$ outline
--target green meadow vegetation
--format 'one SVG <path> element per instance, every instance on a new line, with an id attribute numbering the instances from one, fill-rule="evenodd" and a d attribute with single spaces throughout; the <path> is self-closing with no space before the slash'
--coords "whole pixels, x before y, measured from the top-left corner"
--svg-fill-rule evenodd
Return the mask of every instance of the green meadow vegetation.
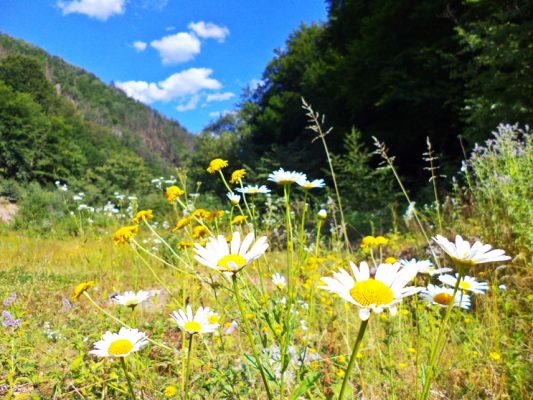
<path id="1" fill-rule="evenodd" d="M 466 1 L 327 1 L 328 20 L 296 29 L 266 67 L 261 84 L 244 92 L 236 111 L 219 117 L 196 136 L 87 72 L 18 39 L 0 33 L 0 397 L 7 399 L 345 399 L 529 399 L 533 390 L 531 354 L 533 287 L 533 137 L 528 124 L 533 118 L 532 2 Z"/>

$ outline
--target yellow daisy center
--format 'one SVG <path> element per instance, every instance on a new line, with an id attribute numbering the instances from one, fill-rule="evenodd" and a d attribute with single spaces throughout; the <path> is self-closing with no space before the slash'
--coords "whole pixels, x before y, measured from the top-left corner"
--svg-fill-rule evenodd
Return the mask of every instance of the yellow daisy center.
<path id="1" fill-rule="evenodd" d="M 383 305 L 391 303 L 394 299 L 394 295 L 391 289 L 382 282 L 371 278 L 364 281 L 356 282 L 350 291 L 350 294 L 355 301 L 363 306 L 376 305 Z"/>
<path id="2" fill-rule="evenodd" d="M 467 268 L 476 265 L 476 262 L 472 260 L 468 259 L 453 257 L 451 257 L 452 260 L 455 266 L 459 268 Z M 469 256 L 466 253 L 464 257 Z"/>
<path id="3" fill-rule="evenodd" d="M 467 290 L 471 288 L 471 284 L 467 282 L 463 281 L 462 280 L 459 284 L 459 288 L 465 290 Z"/>
<path id="4" fill-rule="evenodd" d="M 433 298 L 434 301 L 439 304 L 444 305 L 449 305 L 452 299 L 452 297 L 449 293 L 443 292 L 436 294 Z"/>
<path id="5" fill-rule="evenodd" d="M 139 302 L 140 301 L 136 298 L 128 300 L 123 304 L 126 306 L 130 306 L 137 305 Z"/>
<path id="6" fill-rule="evenodd" d="M 201 324 L 195 321 L 188 321 L 190 322 L 186 322 L 184 326 L 184 329 L 188 331 L 188 332 L 195 333 L 199 332 L 201 329 Z"/>
<path id="7" fill-rule="evenodd" d="M 215 324 L 219 322 L 220 321 L 220 317 L 216 314 L 214 314 L 208 317 L 208 322 L 211 324 Z"/>
<path id="8" fill-rule="evenodd" d="M 133 344 L 127 339 L 119 339 L 113 342 L 112 342 L 108 349 L 108 354 L 118 356 L 128 354 L 133 348 Z"/>
<path id="9" fill-rule="evenodd" d="M 238 254 L 230 254 L 223 257 L 218 261 L 217 265 L 220 267 L 225 269 L 229 271 L 232 271 L 236 269 L 235 267 L 236 265 L 238 270 L 246 265 L 246 259 L 242 256 Z"/>

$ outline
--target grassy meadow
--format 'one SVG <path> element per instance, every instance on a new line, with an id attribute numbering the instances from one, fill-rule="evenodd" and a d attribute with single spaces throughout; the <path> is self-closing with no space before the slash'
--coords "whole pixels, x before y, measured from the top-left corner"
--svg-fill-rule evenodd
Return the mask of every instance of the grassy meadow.
<path id="1" fill-rule="evenodd" d="M 65 213 L 49 216 L 46 232 L 37 230 L 25 219 L 34 214 L 21 210 L 15 223 L 0 225 L 0 297 L 3 309 L 0 342 L 0 397 L 7 399 L 366 399 L 524 399 L 531 397 L 532 262 L 531 255 L 531 180 L 532 168 L 531 134 L 508 126 L 467 160 L 462 173 L 447 193 L 436 187 L 434 202 L 420 206 L 405 197 L 388 230 L 376 231 L 368 220 L 368 231 L 355 233 L 345 227 L 341 193 L 301 174 L 278 170 L 263 181 L 219 158 L 204 166 L 207 180 L 220 180 L 232 195 L 219 210 L 202 201 L 205 195 L 180 174 L 172 181 L 153 180 L 157 209 L 144 199 L 114 199 L 117 205 L 97 206 L 84 204 L 82 195 L 58 182 L 56 191 L 64 201 Z M 91 353 L 106 331 L 116 332 L 137 329 L 147 336 L 136 342 L 129 336 L 107 340 L 100 354 Z M 506 252 L 496 254 L 497 261 L 479 258 L 489 249 L 456 244 L 457 234 L 473 245 L 476 240 Z M 439 234 L 461 247 L 453 258 L 434 238 Z M 170 318 L 170 314 L 191 305 L 193 314 L 201 307 L 210 307 L 191 318 Z M 386 167 L 393 176 L 394 165 L 384 146 L 379 146 Z M 116 297 L 128 291 L 138 292 L 128 302 Z M 441 277 L 458 273 L 464 280 L 454 282 Z M 332 276 L 342 269 L 346 272 L 333 284 Z M 138 297 L 141 290 L 147 292 L 146 299 Z M 52 212 L 44 205 L 40 212 Z"/>

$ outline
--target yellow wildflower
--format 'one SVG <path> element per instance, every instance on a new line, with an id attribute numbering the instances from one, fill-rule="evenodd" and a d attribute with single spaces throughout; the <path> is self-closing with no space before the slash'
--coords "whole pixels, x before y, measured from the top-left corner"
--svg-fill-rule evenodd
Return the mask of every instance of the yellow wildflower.
<path id="1" fill-rule="evenodd" d="M 175 386 L 167 386 L 164 390 L 164 395 L 166 398 L 170 398 L 175 396 L 177 394 L 177 390 Z"/>
<path id="2" fill-rule="evenodd" d="M 194 239 L 198 239 L 208 234 L 208 230 L 207 229 L 205 226 L 200 225 L 193 228 L 192 236 Z"/>
<path id="3" fill-rule="evenodd" d="M 207 169 L 208 172 L 212 174 L 219 171 L 223 168 L 228 166 L 228 162 L 229 161 L 218 158 L 217 159 L 213 159 L 210 163 L 209 167 Z"/>
<path id="4" fill-rule="evenodd" d="M 361 241 L 360 247 L 363 248 L 371 247 L 376 245 L 375 241 L 377 239 L 372 236 L 365 236 Z"/>
<path id="5" fill-rule="evenodd" d="M 341 369 L 339 369 L 336 371 L 336 375 L 341 378 L 345 376 L 345 371 Z"/>
<path id="6" fill-rule="evenodd" d="M 237 184 L 246 174 L 246 170 L 244 169 L 240 169 L 233 171 L 230 181 L 231 184 Z"/>
<path id="7" fill-rule="evenodd" d="M 133 225 L 131 226 L 126 226 L 121 228 L 116 231 L 113 237 L 113 241 L 114 240 L 116 244 L 124 244 L 129 243 L 130 240 L 138 233 L 138 229 L 139 229 L 138 225 Z"/>
<path id="8" fill-rule="evenodd" d="M 190 224 L 191 220 L 192 220 L 191 217 L 186 217 L 177 221 L 175 228 L 172 230 L 175 232 L 181 229 Z"/>
<path id="9" fill-rule="evenodd" d="M 384 262 L 389 264 L 393 264 L 399 261 L 394 257 L 390 256 L 392 257 L 387 257 L 384 261 Z"/>
<path id="10" fill-rule="evenodd" d="M 234 217 L 231 222 L 231 225 L 237 225 L 241 224 L 246 221 L 247 217 L 248 216 L 237 215 L 239 216 Z"/>
<path id="11" fill-rule="evenodd" d="M 200 208 L 199 209 L 195 209 L 192 214 L 193 217 L 199 219 L 205 219 L 209 217 L 210 216 L 210 212 L 204 209 Z"/>
<path id="12" fill-rule="evenodd" d="M 496 361 L 500 360 L 501 359 L 501 355 L 499 353 L 495 352 L 492 352 L 489 354 L 492 359 Z"/>
<path id="13" fill-rule="evenodd" d="M 356 357 L 357 359 L 361 359 L 363 358 L 363 354 L 359 352 L 356 353 Z"/>
<path id="14" fill-rule="evenodd" d="M 225 214 L 224 211 L 220 210 L 215 210 L 211 212 L 210 212 L 207 218 L 208 219 L 213 219 L 222 217 Z"/>
<path id="15" fill-rule="evenodd" d="M 194 244 L 190 241 L 182 240 L 177 244 L 177 248 L 181 250 L 188 248 L 192 248 Z"/>
<path id="16" fill-rule="evenodd" d="M 375 238 L 375 242 L 374 242 L 376 246 L 384 246 L 388 244 L 389 240 L 386 238 L 382 236 L 378 236 Z"/>
<path id="17" fill-rule="evenodd" d="M 346 361 L 346 357 L 344 355 L 340 355 L 337 357 L 337 361 L 340 363 L 345 363 Z"/>
<path id="18" fill-rule="evenodd" d="M 184 190 L 183 190 L 177 186 L 173 185 L 175 186 L 171 186 L 166 189 L 165 196 L 167 200 L 169 203 L 173 203 L 176 199 L 185 194 Z"/>
<path id="19" fill-rule="evenodd" d="M 398 364 L 398 368 L 402 369 L 403 368 L 407 367 L 407 364 L 403 362 L 399 362 Z"/>
<path id="20" fill-rule="evenodd" d="M 153 211 L 150 209 L 146 210 L 142 210 L 137 212 L 133 220 L 134 224 L 138 224 L 142 221 L 148 221 L 153 219 Z"/>
<path id="21" fill-rule="evenodd" d="M 71 297 L 71 301 L 73 302 L 77 301 L 82 294 L 82 293 L 91 288 L 94 286 L 94 281 L 89 281 L 87 282 L 83 282 L 77 285 Z"/>

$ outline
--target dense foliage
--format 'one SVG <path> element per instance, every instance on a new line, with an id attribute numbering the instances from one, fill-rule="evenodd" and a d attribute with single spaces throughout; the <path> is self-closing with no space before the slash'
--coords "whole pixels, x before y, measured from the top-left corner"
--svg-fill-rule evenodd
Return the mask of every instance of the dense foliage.
<path id="1" fill-rule="evenodd" d="M 320 146 L 311 142 L 313 137 L 306 129 L 305 113 L 300 110 L 302 96 L 317 110 L 327 116 L 326 124 L 335 128 L 328 140 L 333 153 L 345 154 L 343 142 L 353 127 L 360 130 L 362 141 L 370 145 L 372 135 L 385 142 L 396 156 L 400 171 L 411 188 L 419 187 L 420 182 L 427 180 L 421 155 L 426 149 L 427 136 L 444 163 L 446 171 L 453 171 L 463 157 L 462 144 L 467 151 L 476 141 L 485 140 L 499 123 L 529 123 L 533 116 L 533 101 L 531 97 L 532 67 L 532 5 L 526 1 L 454 1 L 432 0 L 421 2 L 383 0 L 368 2 L 357 0 L 328 0 L 329 14 L 325 24 L 303 25 L 289 37 L 285 47 L 277 52 L 264 71 L 263 85 L 245 96 L 240 115 L 250 134 L 239 144 L 242 161 L 256 167 L 279 165 L 296 169 L 309 168 L 318 175 L 325 165 Z"/>
<path id="2" fill-rule="evenodd" d="M 129 98 L 119 90 L 105 84 L 92 75 L 36 48 L 6 35 L 0 35 L 0 177 L 25 182 L 33 181 L 44 184 L 58 180 L 80 186 L 91 184 L 107 196 L 115 190 L 134 191 L 138 193 L 146 183 L 146 177 L 171 171 L 173 166 L 183 163 L 185 155 L 192 146 L 191 137 L 178 123 L 168 120 L 149 108 Z"/>

